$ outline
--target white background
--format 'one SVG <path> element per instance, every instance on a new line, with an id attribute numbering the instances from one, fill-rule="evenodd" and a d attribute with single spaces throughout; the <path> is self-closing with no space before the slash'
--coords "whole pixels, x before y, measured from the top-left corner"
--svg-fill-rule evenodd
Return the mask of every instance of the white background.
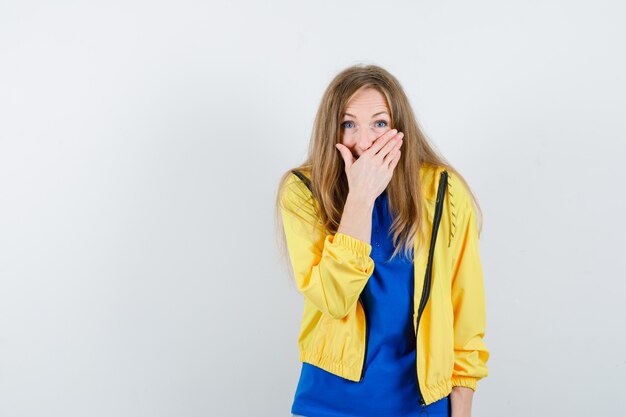
<path id="1" fill-rule="evenodd" d="M 74 1 L 0 1 L 0 416 L 288 416 L 300 369 L 296 340 L 303 300 L 288 276 L 275 244 L 274 201 L 278 176 L 304 159 L 315 113 L 324 89 L 338 71 L 357 62 L 383 65 L 400 80 L 428 137 L 470 183 L 486 216 L 481 243 L 488 312 L 486 343 L 491 352 L 488 377 L 480 381 L 474 399 L 473 416 L 559 416 L 620 415 L 626 406 L 624 375 L 626 371 L 624 234 L 625 225 L 624 170 L 626 116 L 625 7 L 619 1 L 428 1 L 384 2 L 315 0 L 310 2 Z"/>

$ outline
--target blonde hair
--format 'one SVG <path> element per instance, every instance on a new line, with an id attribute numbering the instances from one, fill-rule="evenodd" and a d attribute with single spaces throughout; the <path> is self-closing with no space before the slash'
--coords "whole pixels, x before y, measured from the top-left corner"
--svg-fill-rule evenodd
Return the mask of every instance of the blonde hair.
<path id="1" fill-rule="evenodd" d="M 306 160 L 300 165 L 287 171 L 281 176 L 276 197 L 276 221 L 279 246 L 283 255 L 288 259 L 285 237 L 280 212 L 280 203 L 284 185 L 294 169 L 307 173 L 310 177 L 316 213 L 327 234 L 335 234 L 339 225 L 347 195 L 349 190 L 342 157 L 334 145 L 341 142 L 341 126 L 342 116 L 351 98 L 362 89 L 371 88 L 376 89 L 385 97 L 391 114 L 390 128 L 394 128 L 404 133 L 402 154 L 387 189 L 390 211 L 393 217 L 391 230 L 394 246 L 393 259 L 401 250 L 406 258 L 413 260 L 412 248 L 415 236 L 425 237 L 422 212 L 423 208 L 422 190 L 419 181 L 419 168 L 425 163 L 443 167 L 458 177 L 466 187 L 480 215 L 479 235 L 482 228 L 482 212 L 476 198 L 465 180 L 429 142 L 419 126 L 407 97 L 397 79 L 386 70 L 376 65 L 356 64 L 345 69 L 334 77 L 323 94 L 315 119 Z"/>

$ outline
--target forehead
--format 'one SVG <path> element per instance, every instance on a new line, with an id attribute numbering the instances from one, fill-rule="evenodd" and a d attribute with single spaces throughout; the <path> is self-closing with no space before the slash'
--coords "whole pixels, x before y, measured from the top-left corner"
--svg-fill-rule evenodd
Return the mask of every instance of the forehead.
<path id="1" fill-rule="evenodd" d="M 348 102 L 344 114 L 349 114 L 354 115 L 360 113 L 369 116 L 375 113 L 384 112 L 388 112 L 388 105 L 385 96 L 377 90 L 372 88 L 368 88 L 366 89 L 357 91 Z"/>

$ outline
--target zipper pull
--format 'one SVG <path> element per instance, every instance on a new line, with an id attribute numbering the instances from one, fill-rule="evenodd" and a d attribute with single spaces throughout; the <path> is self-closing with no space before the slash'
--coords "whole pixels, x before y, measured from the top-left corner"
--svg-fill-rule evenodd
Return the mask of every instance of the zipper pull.
<path id="1" fill-rule="evenodd" d="M 419 414 L 421 415 L 423 414 L 427 416 L 428 416 L 428 412 L 426 408 L 425 402 L 422 397 L 421 399 L 420 397 L 419 402 L 421 407 L 420 408 Z"/>

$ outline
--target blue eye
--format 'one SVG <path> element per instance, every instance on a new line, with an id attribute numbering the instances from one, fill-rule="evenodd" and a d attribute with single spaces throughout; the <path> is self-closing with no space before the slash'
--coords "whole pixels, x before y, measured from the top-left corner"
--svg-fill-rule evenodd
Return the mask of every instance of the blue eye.
<path id="1" fill-rule="evenodd" d="M 380 127 L 385 127 L 387 126 L 387 122 L 384 120 L 380 120 L 374 123 L 377 123 L 375 124 L 380 123 L 384 123 L 384 126 L 377 126 Z"/>
<path id="2" fill-rule="evenodd" d="M 341 125 L 342 128 L 346 128 L 346 126 L 344 125 L 348 124 L 352 124 L 352 122 L 350 121 L 346 121 L 347 122 L 343 122 Z"/>

